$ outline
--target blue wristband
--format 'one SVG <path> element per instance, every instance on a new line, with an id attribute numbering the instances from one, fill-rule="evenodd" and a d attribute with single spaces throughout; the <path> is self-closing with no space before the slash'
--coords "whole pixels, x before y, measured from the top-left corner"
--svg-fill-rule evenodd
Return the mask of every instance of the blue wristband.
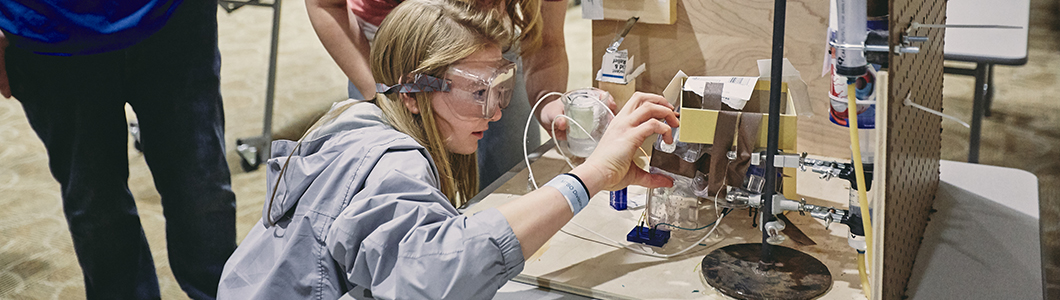
<path id="1" fill-rule="evenodd" d="M 583 209 L 589 202 L 590 196 L 585 185 L 575 174 L 565 173 L 555 177 L 547 183 L 545 185 L 556 189 L 565 197 L 569 204 L 573 213 L 575 215 Z"/>

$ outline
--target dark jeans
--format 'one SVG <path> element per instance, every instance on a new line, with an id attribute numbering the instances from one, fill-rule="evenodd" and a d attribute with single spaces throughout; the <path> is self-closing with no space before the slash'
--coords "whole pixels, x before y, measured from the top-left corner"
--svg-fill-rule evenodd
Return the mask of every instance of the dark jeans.
<path id="1" fill-rule="evenodd" d="M 51 173 L 61 185 L 64 211 L 84 277 L 88 299 L 159 299 L 160 295 L 153 261 L 128 184 L 128 135 L 124 106 L 128 102 L 138 115 L 143 153 L 154 179 L 164 211 L 169 258 L 172 270 L 182 289 L 195 300 L 215 298 L 219 278 L 225 262 L 235 248 L 235 197 L 230 186 L 230 173 L 225 159 L 223 109 L 219 86 L 220 55 L 217 46 L 216 2 L 208 0 L 185 0 L 162 29 L 147 39 L 129 48 L 99 54 L 63 57 L 33 54 L 11 45 L 7 50 L 6 61 L 13 94 L 22 104 L 30 124 L 47 149 Z"/>

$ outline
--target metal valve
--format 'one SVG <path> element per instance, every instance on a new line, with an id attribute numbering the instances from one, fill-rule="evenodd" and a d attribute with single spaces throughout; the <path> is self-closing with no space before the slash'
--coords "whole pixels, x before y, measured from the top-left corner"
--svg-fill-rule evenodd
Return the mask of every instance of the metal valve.
<path id="1" fill-rule="evenodd" d="M 825 221 L 825 228 L 826 230 L 829 229 L 830 224 L 834 222 L 834 221 L 833 217 L 829 214 L 824 217 L 823 221 Z"/>
<path id="2" fill-rule="evenodd" d="M 778 245 L 782 243 L 788 239 L 782 232 L 785 228 L 784 222 L 779 220 L 775 220 L 766 223 L 763 227 L 763 230 L 765 230 L 767 235 L 766 242 L 773 245 Z"/>
<path id="3" fill-rule="evenodd" d="M 841 172 L 847 165 L 831 161 L 825 161 L 806 157 L 807 153 L 804 152 L 799 159 L 799 169 L 802 171 L 811 170 L 812 172 L 820 174 L 820 179 L 829 180 L 830 178 L 839 176 Z"/>

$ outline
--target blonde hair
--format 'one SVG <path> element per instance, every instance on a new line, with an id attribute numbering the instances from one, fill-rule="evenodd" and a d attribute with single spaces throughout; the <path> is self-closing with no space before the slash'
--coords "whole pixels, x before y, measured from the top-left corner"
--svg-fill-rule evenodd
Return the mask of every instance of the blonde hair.
<path id="1" fill-rule="evenodd" d="M 423 74 L 442 78 L 450 66 L 480 50 L 494 45 L 506 50 L 513 40 L 511 25 L 499 10 L 477 10 L 472 3 L 458 2 L 454 0 L 411 0 L 404 2 L 393 10 L 383 21 L 371 49 L 371 70 L 375 81 L 389 86 L 407 81 L 412 74 Z M 460 207 L 478 191 L 477 159 L 475 154 L 463 155 L 449 152 L 445 147 L 445 140 L 438 128 L 431 104 L 431 95 L 422 92 L 403 95 L 415 98 L 420 114 L 414 114 L 404 105 L 400 94 L 377 95 L 376 101 L 388 122 L 396 129 L 411 136 L 428 150 L 438 168 L 442 192 L 449 198 L 454 207 Z"/>
<path id="2" fill-rule="evenodd" d="M 506 5 L 506 12 L 512 18 L 512 22 L 515 27 L 519 29 L 520 35 L 518 39 L 520 40 L 520 55 L 526 55 L 532 53 L 538 50 L 542 43 L 542 29 L 543 23 L 540 12 L 541 4 L 541 0 L 511 0 L 516 2 L 511 5 Z M 498 2 L 508 2 L 498 0 Z"/>
<path id="3" fill-rule="evenodd" d="M 509 18 L 513 29 L 517 30 L 518 35 L 514 38 L 520 41 L 519 50 L 521 55 L 526 55 L 536 51 L 542 46 L 542 31 L 543 23 L 540 11 L 541 10 L 542 0 L 460 0 L 458 1 L 470 3 L 482 9 L 499 9 L 505 11 L 505 17 Z"/>

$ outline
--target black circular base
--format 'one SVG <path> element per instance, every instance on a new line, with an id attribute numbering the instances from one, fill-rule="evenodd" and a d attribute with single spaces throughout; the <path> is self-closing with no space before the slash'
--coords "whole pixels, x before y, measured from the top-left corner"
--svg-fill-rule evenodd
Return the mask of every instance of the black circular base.
<path id="1" fill-rule="evenodd" d="M 702 275 L 707 284 L 724 294 L 739 299 L 811 299 L 825 293 L 832 285 L 832 277 L 826 266 L 814 257 L 794 249 L 781 246 L 771 246 L 775 263 L 767 264 L 761 262 L 762 245 L 758 243 L 730 245 L 714 250 L 702 260 Z"/>

